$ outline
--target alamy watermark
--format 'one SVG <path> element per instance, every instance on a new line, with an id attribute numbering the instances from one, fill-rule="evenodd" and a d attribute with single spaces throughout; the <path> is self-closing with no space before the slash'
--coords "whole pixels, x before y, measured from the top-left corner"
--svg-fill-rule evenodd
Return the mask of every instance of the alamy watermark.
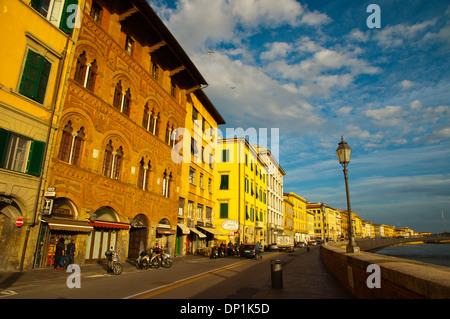
<path id="1" fill-rule="evenodd" d="M 379 5 L 375 4 L 371 4 L 367 7 L 366 11 L 367 13 L 371 13 L 368 17 L 366 21 L 366 23 L 367 27 L 371 29 L 376 28 L 381 28 L 381 9 Z"/>
<path id="2" fill-rule="evenodd" d="M 71 264 L 67 266 L 67 270 L 65 270 L 69 273 L 73 273 L 67 278 L 66 283 L 67 287 L 71 289 L 74 288 L 81 288 L 81 270 L 79 265 L 75 264 Z"/>
<path id="3" fill-rule="evenodd" d="M 381 288 L 381 270 L 379 265 L 375 264 L 371 264 L 367 267 L 366 272 L 371 273 L 368 277 L 366 281 L 366 283 L 367 287 L 371 289 L 376 288 Z"/>

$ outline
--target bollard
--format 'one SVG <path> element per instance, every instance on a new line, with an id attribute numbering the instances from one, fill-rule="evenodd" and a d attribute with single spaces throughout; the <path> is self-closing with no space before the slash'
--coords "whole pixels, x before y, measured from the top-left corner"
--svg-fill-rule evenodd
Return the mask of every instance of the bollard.
<path id="1" fill-rule="evenodd" d="M 272 260 L 271 263 L 271 278 L 272 288 L 277 289 L 282 288 L 282 265 L 281 260 Z"/>

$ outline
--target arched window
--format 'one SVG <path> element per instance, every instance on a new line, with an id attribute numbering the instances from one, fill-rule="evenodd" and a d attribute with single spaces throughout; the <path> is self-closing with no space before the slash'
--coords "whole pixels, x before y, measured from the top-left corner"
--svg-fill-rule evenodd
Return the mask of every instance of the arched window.
<path id="1" fill-rule="evenodd" d="M 71 121 L 68 121 L 68 122 L 65 127 L 64 126 L 58 157 L 59 159 L 65 162 L 69 162 L 70 155 L 72 144 L 72 135 L 73 129 L 71 125 Z"/>
<path id="2" fill-rule="evenodd" d="M 75 73 L 74 80 L 81 85 L 84 85 L 86 75 L 87 67 L 86 62 L 87 64 L 86 52 L 84 51 L 78 56 L 77 63 Z"/>
<path id="3" fill-rule="evenodd" d="M 74 79 L 75 81 L 84 87 L 94 92 L 95 83 L 97 72 L 97 63 L 95 59 L 90 63 L 87 63 L 87 59 L 85 50 L 79 56 L 77 60 L 77 64 Z"/>
<path id="4" fill-rule="evenodd" d="M 122 102 L 122 87 L 120 79 L 119 81 L 116 85 L 114 95 L 113 105 L 116 109 L 120 110 Z"/>
<path id="5" fill-rule="evenodd" d="M 104 176 L 118 180 L 120 180 L 123 158 L 123 150 L 121 145 L 116 151 L 113 151 L 112 141 L 110 140 L 108 144 L 106 145 L 105 150 L 103 165 L 102 173 Z"/>
<path id="6" fill-rule="evenodd" d="M 97 63 L 98 62 L 94 59 L 88 67 L 88 74 L 86 78 L 86 81 L 85 86 L 88 90 L 93 91 L 94 91 L 95 83 L 98 70 Z"/>
<path id="7" fill-rule="evenodd" d="M 75 133 L 71 125 L 71 121 L 69 121 L 64 128 L 59 151 L 58 157 L 59 159 L 68 163 L 76 165 L 80 165 L 85 135 L 84 131 L 84 127 L 81 127 L 79 131 Z"/>
<path id="8" fill-rule="evenodd" d="M 165 197 L 169 197 L 170 193 L 170 186 L 172 177 L 172 173 L 167 174 L 166 169 L 163 174 L 163 186 L 162 195 Z"/>
<path id="9" fill-rule="evenodd" d="M 148 190 L 148 184 L 150 173 L 150 162 L 149 160 L 147 164 L 144 160 L 144 158 L 142 158 L 139 164 L 138 186 L 138 187 L 144 190 Z"/>
<path id="10" fill-rule="evenodd" d="M 81 127 L 74 138 L 73 148 L 72 150 L 71 163 L 79 166 L 81 161 L 81 157 L 84 141 L 85 134 L 84 131 L 84 127 Z"/>
<path id="11" fill-rule="evenodd" d="M 124 94 L 122 86 L 121 81 L 120 79 L 119 81 L 116 85 L 115 89 L 113 102 L 113 106 L 117 109 L 122 113 L 128 116 L 130 115 L 131 98 L 131 94 L 130 87 Z"/>
<path id="12" fill-rule="evenodd" d="M 166 132 L 165 139 L 166 144 L 171 145 L 171 134 L 173 130 L 173 125 L 172 127 L 168 121 L 166 128 Z"/>
<path id="13" fill-rule="evenodd" d="M 151 115 L 149 112 L 148 104 L 146 104 L 144 108 L 144 113 L 143 117 L 142 126 L 147 130 L 149 130 Z"/>

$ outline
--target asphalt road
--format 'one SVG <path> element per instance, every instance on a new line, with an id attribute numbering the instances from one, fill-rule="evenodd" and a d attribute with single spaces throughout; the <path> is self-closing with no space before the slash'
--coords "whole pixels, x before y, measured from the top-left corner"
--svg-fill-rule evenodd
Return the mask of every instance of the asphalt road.
<path id="1" fill-rule="evenodd" d="M 142 299 L 242 299 L 259 298 L 258 293 L 270 286 L 270 260 L 276 258 L 287 262 L 294 257 L 286 253 L 265 253 L 263 259 L 258 260 L 235 258 L 224 258 L 212 260 L 206 258 L 194 259 L 176 263 L 169 269 L 164 268 L 132 271 L 118 276 L 107 274 L 90 275 L 81 277 L 80 288 L 67 288 L 66 277 L 49 282 L 18 287 L 14 289 L 15 294 L 1 299 Z"/>

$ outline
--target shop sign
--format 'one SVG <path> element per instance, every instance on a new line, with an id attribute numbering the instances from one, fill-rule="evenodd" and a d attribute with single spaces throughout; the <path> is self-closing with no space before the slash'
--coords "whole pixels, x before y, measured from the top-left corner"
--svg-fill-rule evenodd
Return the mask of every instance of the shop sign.
<path id="1" fill-rule="evenodd" d="M 224 220 L 226 221 L 222 222 L 222 225 L 221 225 L 223 229 L 231 231 L 235 231 L 239 228 L 239 224 L 238 221 L 234 220 Z"/>

